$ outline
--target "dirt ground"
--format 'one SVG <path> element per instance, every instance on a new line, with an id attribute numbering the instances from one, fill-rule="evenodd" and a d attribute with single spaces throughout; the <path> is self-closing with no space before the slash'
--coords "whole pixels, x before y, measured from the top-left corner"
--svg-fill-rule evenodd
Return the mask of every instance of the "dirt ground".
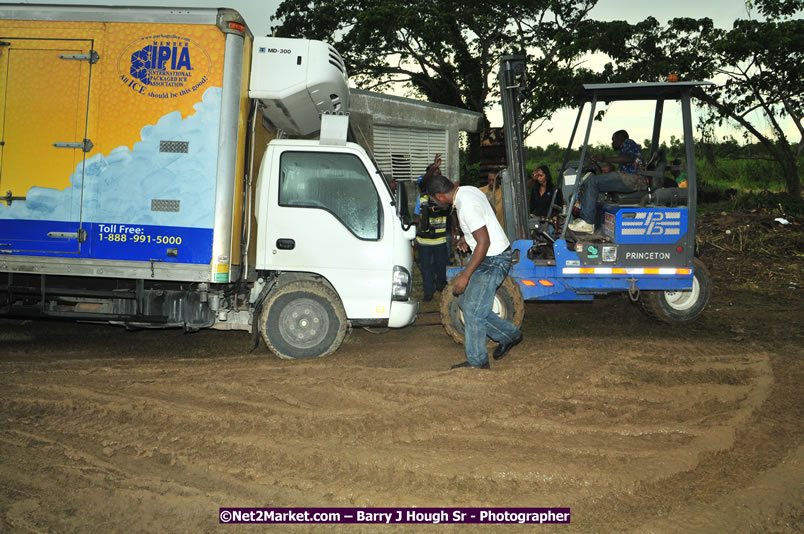
<path id="1" fill-rule="evenodd" d="M 785 261 L 772 256 L 735 255 L 721 227 L 705 236 L 702 256 L 714 279 L 713 298 L 700 321 L 674 328 L 651 321 L 620 295 L 585 304 L 527 303 L 523 343 L 489 371 L 448 369 L 464 355 L 438 324 L 437 303 L 426 303 L 415 326 L 381 335 L 355 329 L 337 354 L 313 361 L 282 361 L 265 352 L 248 353 L 249 335 L 235 332 L 128 331 L 112 326 L 50 322 L 0 323 L 0 532 L 50 532 L 387 531 L 417 532 L 422 525 L 366 526 L 230 526 L 218 524 L 219 506 L 324 507 L 571 507 L 571 526 L 438 525 L 430 531 L 661 532 L 801 532 L 804 524 L 804 364 L 804 301 L 801 291 L 802 259 L 794 254 Z"/>

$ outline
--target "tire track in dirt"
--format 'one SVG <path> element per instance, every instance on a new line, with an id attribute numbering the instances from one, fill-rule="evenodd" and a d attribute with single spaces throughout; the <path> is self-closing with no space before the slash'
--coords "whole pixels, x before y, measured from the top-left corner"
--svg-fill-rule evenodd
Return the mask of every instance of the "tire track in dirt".
<path id="1" fill-rule="evenodd" d="M 448 371 L 462 351 L 437 328 L 395 331 L 380 339 L 356 330 L 339 353 L 322 360 L 290 362 L 245 354 L 246 337 L 214 332 L 190 336 L 169 332 L 128 333 L 103 327 L 83 328 L 85 336 L 77 345 L 67 324 L 46 329 L 36 324 L 17 333 L 0 360 L 0 457 L 15 459 L 0 466 L 0 518 L 18 530 L 157 530 L 162 520 L 187 532 L 216 530 L 218 506 L 572 506 L 574 530 L 623 530 L 629 523 L 609 523 L 621 506 L 635 506 L 644 490 L 701 470 L 701 461 L 734 449 L 736 439 L 766 405 L 775 383 L 771 362 L 775 354 L 759 347 L 730 343 L 708 333 L 675 332 L 661 342 L 659 328 L 649 324 L 636 340 L 621 339 L 616 331 L 598 330 L 595 336 L 547 337 L 526 328 L 526 340 L 489 372 Z M 646 522 L 679 496 L 648 503 L 641 520 Z M 111 511 L 97 518 L 86 511 L 99 505 Z M 69 349 L 61 354 L 53 344 L 69 338 Z"/>

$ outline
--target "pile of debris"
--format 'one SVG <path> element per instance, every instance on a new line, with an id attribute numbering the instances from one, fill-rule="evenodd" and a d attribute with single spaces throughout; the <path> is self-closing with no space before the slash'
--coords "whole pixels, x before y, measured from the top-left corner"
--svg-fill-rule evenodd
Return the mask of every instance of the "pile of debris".
<path id="1" fill-rule="evenodd" d="M 761 209 L 749 210 L 698 215 L 697 252 L 710 270 L 714 282 L 722 287 L 743 288 L 770 293 L 790 293 L 804 287 L 804 230 L 801 220 L 775 210 Z"/>

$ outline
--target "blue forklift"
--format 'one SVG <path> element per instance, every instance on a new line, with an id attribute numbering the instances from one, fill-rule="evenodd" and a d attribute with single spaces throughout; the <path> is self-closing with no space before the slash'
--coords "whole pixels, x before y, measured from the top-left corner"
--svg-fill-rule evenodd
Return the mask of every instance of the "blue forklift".
<path id="1" fill-rule="evenodd" d="M 711 82 L 673 82 L 584 85 L 578 96 L 579 108 L 558 181 L 566 201 L 563 207 L 551 205 L 549 213 L 532 215 L 529 211 L 520 105 L 526 97 L 524 86 L 526 70 L 524 56 L 507 56 L 502 60 L 499 74 L 507 165 L 502 178 L 504 225 L 514 253 L 514 261 L 509 275 L 497 291 L 493 311 L 519 326 L 523 321 L 525 300 L 590 301 L 596 296 L 625 292 L 649 317 L 669 323 L 682 323 L 696 319 L 706 307 L 711 291 L 710 277 L 704 265 L 696 256 L 696 174 L 691 109 L 691 89 Z M 604 193 L 598 200 L 601 216 L 593 234 L 573 233 L 568 227 L 574 216 L 573 209 L 584 179 L 603 170 L 589 154 L 589 141 L 599 104 L 605 103 L 646 101 L 655 103 L 650 156 L 636 168 L 641 187 L 632 193 Z M 686 165 L 670 165 L 661 146 L 661 128 L 665 104 L 669 102 L 680 102 Z M 443 292 L 440 309 L 442 322 L 448 334 L 458 343 L 464 343 L 464 325 L 457 297 L 453 295 L 451 282 Z M 570 160 L 571 150 L 585 113 L 588 117 L 578 160 Z M 688 187 L 667 187 L 666 172 L 686 171 Z M 448 279 L 452 279 L 463 267 L 448 267 Z"/>

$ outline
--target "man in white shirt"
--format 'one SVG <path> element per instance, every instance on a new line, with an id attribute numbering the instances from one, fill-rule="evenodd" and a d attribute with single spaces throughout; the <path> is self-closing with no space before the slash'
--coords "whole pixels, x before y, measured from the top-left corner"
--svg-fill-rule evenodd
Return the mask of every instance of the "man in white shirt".
<path id="1" fill-rule="evenodd" d="M 443 175 L 429 177 L 425 186 L 431 200 L 435 200 L 443 209 L 452 204 L 457 212 L 459 225 L 464 234 L 457 246 L 462 252 L 472 248 L 472 255 L 467 266 L 456 276 L 453 288 L 454 294 L 459 295 L 459 305 L 464 315 L 466 361 L 452 366 L 452 368 L 467 367 L 489 369 L 488 353 L 485 345 L 487 336 L 498 342 L 493 355 L 495 360 L 501 359 L 522 340 L 522 333 L 515 325 L 493 313 L 493 304 L 496 291 L 507 275 L 511 265 L 512 253 L 509 242 L 486 197 L 479 189 L 471 186 L 457 186 Z"/>

